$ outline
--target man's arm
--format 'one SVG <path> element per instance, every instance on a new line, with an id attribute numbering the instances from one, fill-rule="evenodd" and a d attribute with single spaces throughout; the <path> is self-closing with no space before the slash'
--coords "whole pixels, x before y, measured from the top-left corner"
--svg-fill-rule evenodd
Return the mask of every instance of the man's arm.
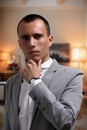
<path id="1" fill-rule="evenodd" d="M 56 89 L 52 91 L 53 90 L 48 89 L 48 88 L 44 82 L 43 81 L 38 84 L 31 90 L 30 94 L 29 94 L 42 112 L 46 118 L 48 120 L 53 124 L 56 129 L 58 128 L 62 130 L 66 128 L 68 130 L 70 130 L 74 123 L 74 119 L 75 120 L 78 113 L 79 112 L 82 101 L 83 96 L 82 93 L 82 75 L 78 74 L 79 75 L 75 75 L 74 77 L 65 88 L 63 92 L 61 93 L 57 92 Z M 55 81 L 52 82 L 56 82 L 56 87 L 54 88 L 60 87 L 61 83 L 59 84 Z M 60 93 L 60 96 L 57 96 L 59 95 Z M 60 82 L 62 82 L 61 80 Z M 56 94 L 58 93 L 58 95 Z M 61 98 L 58 98 L 59 97 Z"/>
<path id="2" fill-rule="evenodd" d="M 70 69 L 65 69 L 64 67 L 64 71 L 62 68 L 61 70 L 63 70 L 59 72 L 53 75 L 50 81 L 51 82 L 49 86 L 46 85 L 45 81 L 40 81 L 38 84 L 34 85 L 33 86 L 29 94 L 34 101 L 38 106 L 39 108 L 42 112 L 47 120 L 51 122 L 55 128 L 63 129 L 65 130 L 65 128 L 68 130 L 69 128 L 70 130 L 73 125 L 75 120 L 78 113 L 79 112 L 82 101 L 83 96 L 82 93 L 82 83 L 83 73 L 79 71 Z M 40 71 L 41 62 L 37 63 L 39 64 L 34 63 L 34 61 L 30 61 L 26 67 L 23 73 L 23 74 L 25 78 L 28 82 L 34 77 L 39 77 L 41 69 Z M 74 71 L 76 72 L 73 72 Z M 49 78 L 49 75 L 48 76 Z"/>

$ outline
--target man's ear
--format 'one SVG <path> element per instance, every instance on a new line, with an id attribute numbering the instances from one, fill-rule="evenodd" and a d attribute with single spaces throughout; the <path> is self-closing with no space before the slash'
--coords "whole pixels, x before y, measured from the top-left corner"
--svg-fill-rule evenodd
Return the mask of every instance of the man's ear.
<path id="1" fill-rule="evenodd" d="M 49 38 L 49 47 L 51 47 L 53 43 L 53 39 L 54 39 L 52 35 L 50 35 Z"/>

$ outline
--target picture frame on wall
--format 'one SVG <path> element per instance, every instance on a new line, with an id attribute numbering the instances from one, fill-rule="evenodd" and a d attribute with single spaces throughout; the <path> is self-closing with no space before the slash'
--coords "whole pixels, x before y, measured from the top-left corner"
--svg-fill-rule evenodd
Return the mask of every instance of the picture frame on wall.
<path id="1" fill-rule="evenodd" d="M 50 48 L 50 55 L 51 57 L 56 59 L 58 61 L 56 62 L 62 63 L 66 63 L 70 62 L 70 44 L 68 43 L 54 43 Z"/>

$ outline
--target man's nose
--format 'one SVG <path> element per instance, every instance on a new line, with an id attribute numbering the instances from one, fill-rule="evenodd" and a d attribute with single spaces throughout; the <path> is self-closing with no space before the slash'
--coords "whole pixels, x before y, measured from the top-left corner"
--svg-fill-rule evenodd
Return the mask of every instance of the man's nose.
<path id="1" fill-rule="evenodd" d="M 30 37 L 29 45 L 30 44 L 32 46 L 36 45 L 35 44 L 35 41 L 33 37 Z"/>

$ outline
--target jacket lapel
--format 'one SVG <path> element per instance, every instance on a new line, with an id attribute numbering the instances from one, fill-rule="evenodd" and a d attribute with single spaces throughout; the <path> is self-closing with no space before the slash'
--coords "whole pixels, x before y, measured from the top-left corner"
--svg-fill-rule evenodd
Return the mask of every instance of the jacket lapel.
<path id="1" fill-rule="evenodd" d="M 43 77 L 42 79 L 44 83 L 49 87 L 47 88 L 51 87 L 47 84 L 49 84 L 49 81 L 50 83 L 53 76 L 56 71 L 60 70 L 60 66 L 56 60 L 55 61 L 54 59 L 52 64 L 48 69 L 46 73 Z"/>
<path id="2" fill-rule="evenodd" d="M 46 84 L 48 88 L 50 87 L 49 84 L 51 81 L 52 77 L 56 71 L 60 70 L 60 66 L 56 60 L 55 61 L 54 59 L 52 64 L 49 68 L 44 76 L 43 75 L 42 81 Z M 33 121 L 37 112 L 38 108 L 36 104 L 34 106 L 32 119 L 32 123 L 33 123 Z M 33 125 L 34 124 L 32 124 L 32 125 Z"/>

